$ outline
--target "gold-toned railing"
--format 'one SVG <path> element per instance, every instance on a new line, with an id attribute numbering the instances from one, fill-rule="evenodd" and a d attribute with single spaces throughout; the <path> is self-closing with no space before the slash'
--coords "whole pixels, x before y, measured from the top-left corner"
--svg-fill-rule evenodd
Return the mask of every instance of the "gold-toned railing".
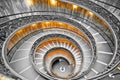
<path id="1" fill-rule="evenodd" d="M 49 22 L 42 22 L 33 24 L 25 27 L 17 31 L 11 38 L 8 43 L 8 50 L 9 50 L 13 47 L 14 47 L 15 44 L 20 40 L 29 34 L 36 31 L 43 29 L 44 30 L 45 29 L 49 29 L 56 28 L 68 30 L 78 34 L 79 35 L 86 41 L 89 43 L 89 41 L 87 37 L 86 38 L 85 34 L 75 27 L 69 24 L 61 22 L 55 21 L 51 21 Z"/>

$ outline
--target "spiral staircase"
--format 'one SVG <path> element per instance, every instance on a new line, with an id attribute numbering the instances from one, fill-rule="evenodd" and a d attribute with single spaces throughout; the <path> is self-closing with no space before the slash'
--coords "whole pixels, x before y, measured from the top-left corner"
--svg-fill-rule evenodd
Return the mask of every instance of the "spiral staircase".
<path id="1" fill-rule="evenodd" d="M 105 4 L 106 2 L 91 0 L 15 0 L 1 0 L 0 5 L 0 75 L 6 76 L 5 80 L 119 80 L 120 78 L 120 71 L 119 73 L 120 67 L 120 35 L 120 25 L 119 16 L 116 14 L 111 12 L 109 8 L 108 10 L 104 5 L 108 5 L 111 9 L 111 4 Z"/>

